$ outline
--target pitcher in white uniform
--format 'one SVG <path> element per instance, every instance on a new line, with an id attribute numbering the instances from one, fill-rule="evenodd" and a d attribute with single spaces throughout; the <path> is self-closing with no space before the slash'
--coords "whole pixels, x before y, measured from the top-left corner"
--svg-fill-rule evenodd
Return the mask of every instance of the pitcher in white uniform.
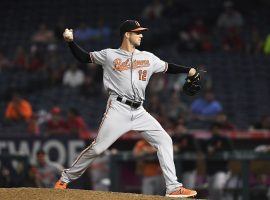
<path id="1" fill-rule="evenodd" d="M 166 62 L 161 60 L 153 54 L 145 51 L 140 51 L 135 48 L 140 45 L 143 35 L 141 34 L 149 29 L 142 27 L 136 20 L 127 20 L 120 25 L 120 34 L 122 41 L 120 48 L 116 49 L 105 49 L 88 53 L 76 44 L 73 40 L 73 33 L 72 29 L 66 29 L 63 35 L 73 54 L 80 62 L 87 63 L 95 63 L 103 66 L 103 78 L 104 86 L 109 95 L 106 111 L 99 128 L 97 136 L 93 143 L 84 150 L 81 153 L 69 169 L 64 170 L 60 179 L 54 186 L 58 189 L 66 189 L 68 183 L 80 177 L 89 166 L 95 158 L 107 149 L 120 137 L 125 133 L 131 130 L 139 132 L 153 147 L 157 149 L 157 154 L 166 184 L 166 196 L 173 197 L 189 197 L 197 195 L 196 191 L 184 188 L 182 184 L 177 179 L 173 156 L 173 146 L 171 138 L 161 126 L 158 121 L 149 114 L 143 107 L 143 102 L 145 99 L 145 90 L 152 74 L 161 72 L 174 74 L 181 73 L 188 73 L 188 76 L 193 76 L 196 72 L 195 68 L 190 68 Z"/>

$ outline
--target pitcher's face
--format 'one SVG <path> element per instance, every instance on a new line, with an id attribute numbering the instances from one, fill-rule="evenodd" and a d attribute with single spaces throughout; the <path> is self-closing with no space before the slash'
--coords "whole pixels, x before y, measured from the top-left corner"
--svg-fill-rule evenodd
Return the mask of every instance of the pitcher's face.
<path id="1" fill-rule="evenodd" d="M 135 46 L 135 47 L 140 46 L 142 38 L 143 38 L 143 36 L 141 32 L 129 32 L 129 40 L 131 44 Z"/>

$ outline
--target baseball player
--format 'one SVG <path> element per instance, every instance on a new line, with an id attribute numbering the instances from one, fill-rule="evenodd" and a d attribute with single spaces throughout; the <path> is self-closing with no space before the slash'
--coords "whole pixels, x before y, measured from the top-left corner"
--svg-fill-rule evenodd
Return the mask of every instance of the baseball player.
<path id="1" fill-rule="evenodd" d="M 109 95 L 106 110 L 99 128 L 97 137 L 92 144 L 82 151 L 69 169 L 63 170 L 62 175 L 58 182 L 54 185 L 56 189 L 66 189 L 68 183 L 80 177 L 98 155 L 102 153 L 120 137 L 125 133 L 131 130 L 140 132 L 144 138 L 157 150 L 157 154 L 166 184 L 166 196 L 173 197 L 191 197 L 197 195 L 196 191 L 184 188 L 182 184 L 177 180 L 173 156 L 173 146 L 171 138 L 161 126 L 156 119 L 151 116 L 143 107 L 143 102 L 145 99 L 145 90 L 151 76 L 155 73 L 168 73 L 172 74 L 183 73 L 188 73 L 187 78 L 198 77 L 198 70 L 166 62 L 161 60 L 153 54 L 145 51 L 140 51 L 135 48 L 141 44 L 143 36 L 142 33 L 148 29 L 141 26 L 138 21 L 132 20 L 127 20 L 120 25 L 120 34 L 122 41 L 121 46 L 117 49 L 106 49 L 99 51 L 87 52 L 80 47 L 74 42 L 73 29 L 65 29 L 63 36 L 76 59 L 83 63 L 95 63 L 103 67 L 103 80 L 104 86 Z"/>

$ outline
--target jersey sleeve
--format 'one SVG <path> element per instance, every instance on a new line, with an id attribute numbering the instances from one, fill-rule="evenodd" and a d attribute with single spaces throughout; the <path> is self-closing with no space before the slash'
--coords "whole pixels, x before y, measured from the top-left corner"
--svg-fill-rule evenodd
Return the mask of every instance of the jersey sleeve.
<path id="1" fill-rule="evenodd" d="M 107 55 L 107 49 L 103 49 L 105 50 L 90 52 L 89 55 L 90 53 L 90 58 L 92 62 L 93 63 L 101 65 L 104 65 L 106 61 Z"/>
<path id="2" fill-rule="evenodd" d="M 167 71 L 168 67 L 168 63 L 162 60 L 153 54 L 152 60 L 153 64 L 153 73 L 157 73 L 161 72 L 165 73 Z"/>

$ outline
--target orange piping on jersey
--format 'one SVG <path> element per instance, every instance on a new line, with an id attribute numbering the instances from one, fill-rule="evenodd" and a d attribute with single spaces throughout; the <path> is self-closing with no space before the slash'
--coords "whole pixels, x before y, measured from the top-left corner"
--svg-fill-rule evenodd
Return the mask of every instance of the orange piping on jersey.
<path id="1" fill-rule="evenodd" d="M 83 155 L 84 153 L 85 155 L 85 152 L 89 150 L 95 142 L 95 140 L 90 144 L 92 145 L 90 145 L 85 149 L 81 152 L 77 159 L 74 161 L 70 168 L 72 168 L 79 160 Z"/>
<path id="2" fill-rule="evenodd" d="M 105 112 L 99 127 L 98 130 L 98 134 L 107 116 L 108 112 L 111 107 L 111 105 L 112 99 L 111 101 L 110 99 L 109 104 Z"/>
<path id="3" fill-rule="evenodd" d="M 83 155 L 83 154 L 91 148 L 95 142 L 95 140 L 90 144 L 92 145 L 90 145 L 85 149 L 84 149 L 78 157 L 73 163 L 71 167 L 73 167 Z M 111 99 L 109 102 L 109 105 L 106 110 L 102 119 L 102 121 L 99 127 L 98 131 L 98 133 L 101 127 L 104 122 L 104 121 L 107 116 L 107 114 L 109 110 L 111 107 Z"/>

